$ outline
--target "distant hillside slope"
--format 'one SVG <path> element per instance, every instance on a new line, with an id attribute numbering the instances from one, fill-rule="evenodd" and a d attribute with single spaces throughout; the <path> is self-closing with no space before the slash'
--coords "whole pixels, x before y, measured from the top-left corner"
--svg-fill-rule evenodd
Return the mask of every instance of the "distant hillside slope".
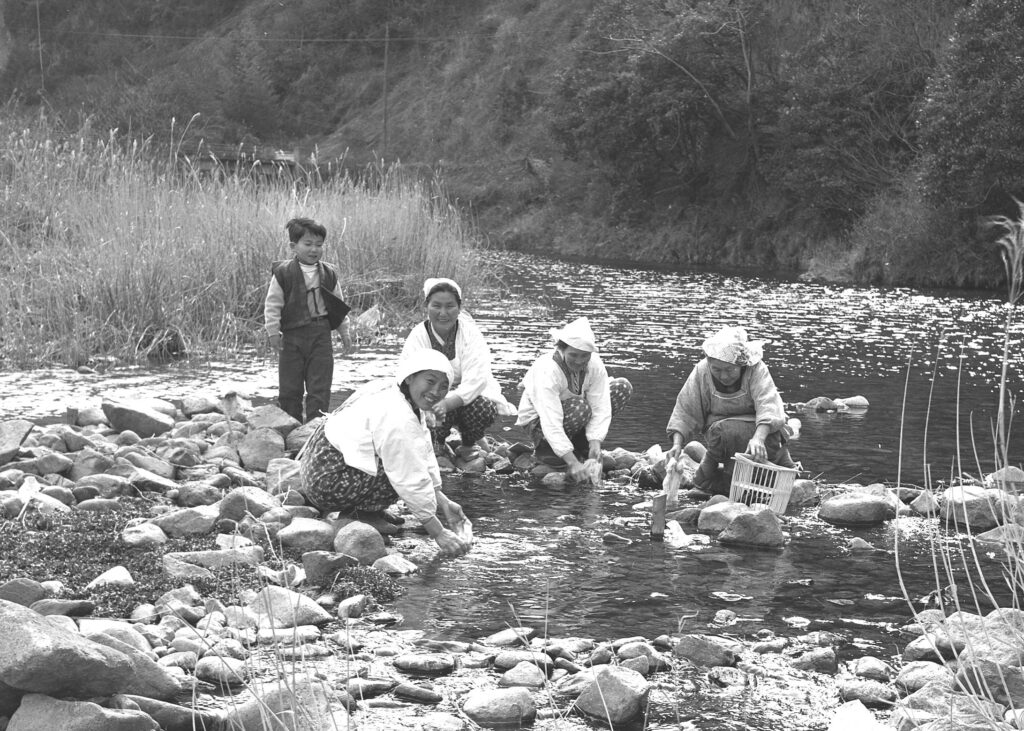
<path id="1" fill-rule="evenodd" d="M 489 239 L 500 244 L 560 253 L 683 265 L 695 263 L 806 271 L 811 275 L 867 282 L 992 285 L 1002 278 L 995 250 L 976 225 L 981 215 L 1016 212 L 1011 196 L 1024 194 L 1024 133 L 1016 122 L 1024 105 L 1009 92 L 1024 34 L 1024 0 L 695 0 L 291 0 L 178 0 L 171 2 L 144 0 L 3 0 L 3 21 L 12 40 L 0 54 L 0 92 L 30 106 L 45 104 L 70 119 L 91 114 L 96 129 L 117 129 L 187 148 L 200 140 L 271 145 L 320 162 L 343 157 L 351 169 L 398 160 L 425 176 L 436 174 Z M 971 118 L 967 94 L 983 95 L 995 119 Z M 965 49 L 982 47 L 988 62 L 980 68 Z"/>

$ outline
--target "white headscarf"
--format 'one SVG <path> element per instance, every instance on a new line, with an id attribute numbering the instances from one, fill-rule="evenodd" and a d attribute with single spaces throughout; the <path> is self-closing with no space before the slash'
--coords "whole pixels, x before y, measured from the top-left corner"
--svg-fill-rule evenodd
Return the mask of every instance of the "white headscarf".
<path id="1" fill-rule="evenodd" d="M 560 341 L 576 349 L 587 352 L 597 352 L 596 339 L 587 317 L 580 317 L 558 330 L 551 330 L 551 336 L 556 342 Z"/>
<path id="2" fill-rule="evenodd" d="M 458 295 L 460 301 L 462 298 L 462 292 L 460 286 L 453 280 L 446 278 L 427 278 L 423 284 L 423 293 L 425 300 L 429 295 L 431 290 L 436 286 L 440 284 L 446 284 L 452 287 Z"/>
<path id="3" fill-rule="evenodd" d="M 396 382 L 400 385 L 410 376 L 416 373 L 427 370 L 439 371 L 447 376 L 449 385 L 454 381 L 454 373 L 450 361 L 439 351 L 432 349 L 424 349 L 411 352 L 404 358 L 400 359 L 396 369 L 395 376 Z"/>
<path id="4" fill-rule="evenodd" d="M 741 327 L 726 326 L 705 340 L 702 346 L 706 356 L 740 366 L 754 365 L 762 360 L 764 340 L 749 340 L 746 330 Z"/>

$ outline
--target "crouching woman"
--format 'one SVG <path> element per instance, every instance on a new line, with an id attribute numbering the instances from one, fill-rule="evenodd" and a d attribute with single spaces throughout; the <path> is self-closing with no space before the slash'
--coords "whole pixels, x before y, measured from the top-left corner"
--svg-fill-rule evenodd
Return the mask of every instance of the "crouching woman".
<path id="1" fill-rule="evenodd" d="M 381 379 L 362 386 L 318 426 L 300 458 L 303 489 L 307 500 L 324 513 L 380 513 L 400 498 L 439 546 L 444 556 L 461 556 L 469 550 L 471 544 L 455 533 L 468 522 L 460 505 L 445 496 L 425 417 L 446 394 L 454 377 L 450 362 L 439 351 L 423 350 L 401 360 L 394 379 Z M 448 527 L 439 519 L 439 513 L 445 517 Z"/>

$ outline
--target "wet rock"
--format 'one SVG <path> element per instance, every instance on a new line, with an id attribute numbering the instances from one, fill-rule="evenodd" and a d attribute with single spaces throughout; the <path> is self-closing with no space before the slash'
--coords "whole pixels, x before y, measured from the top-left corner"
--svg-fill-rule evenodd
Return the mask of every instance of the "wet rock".
<path id="1" fill-rule="evenodd" d="M 207 711 L 195 708 L 188 708 L 174 703 L 170 703 L 135 695 L 127 694 L 125 698 L 137 705 L 139 709 L 156 721 L 162 731 L 194 731 L 204 729 L 221 728 L 223 713 Z"/>
<path id="2" fill-rule="evenodd" d="M 1013 523 L 998 526 L 990 530 L 974 535 L 978 541 L 992 544 L 1005 549 L 1008 553 L 1019 551 L 1022 544 L 1024 544 L 1024 526 Z M 1016 553 L 1012 555 L 1020 555 Z"/>
<path id="3" fill-rule="evenodd" d="M 421 675 L 446 675 L 452 673 L 455 668 L 455 661 L 452 655 L 445 653 L 423 653 L 421 654 L 408 654 L 395 657 L 393 663 L 396 668 L 408 674 Z"/>
<path id="4" fill-rule="evenodd" d="M 105 708 L 93 702 L 60 700 L 41 694 L 27 694 L 10 720 L 7 731 L 36 731 L 42 729 L 60 729 L 64 731 L 95 731 L 100 728 L 106 731 L 159 731 L 160 727 L 155 720 L 142 711 Z"/>
<path id="5" fill-rule="evenodd" d="M 25 440 L 35 427 L 33 423 L 26 420 L 14 419 L 0 422 L 0 466 L 5 465 L 17 456 Z"/>
<path id="6" fill-rule="evenodd" d="M 804 408 L 809 411 L 822 412 L 833 411 L 837 409 L 838 405 L 834 400 L 827 397 L 820 396 L 811 399 L 804 404 Z"/>
<path id="7" fill-rule="evenodd" d="M 984 659 L 978 659 L 968 664 L 961 664 L 955 677 L 960 687 L 1005 706 L 1020 708 L 1024 703 L 1024 670 L 1020 667 L 1012 667 Z"/>
<path id="8" fill-rule="evenodd" d="M 237 447 L 242 466 L 247 469 L 265 471 L 272 460 L 285 457 L 285 440 L 277 431 L 267 428 L 259 428 L 248 432 Z"/>
<path id="9" fill-rule="evenodd" d="M 426 714 L 419 721 L 422 731 L 463 731 L 465 724 L 462 719 L 457 716 L 447 713 L 438 712 Z"/>
<path id="10" fill-rule="evenodd" d="M 806 479 L 796 479 L 793 484 L 790 498 L 787 504 L 787 513 L 792 508 L 797 508 L 815 505 L 819 502 L 819 497 L 816 484 L 812 480 Z"/>
<path id="11" fill-rule="evenodd" d="M 858 700 L 853 700 L 840 705 L 828 726 L 828 731 L 888 731 L 889 727 L 880 723 L 868 709 Z"/>
<path id="12" fill-rule="evenodd" d="M 984 486 L 1003 490 L 1016 495 L 1024 494 L 1024 471 L 1019 467 L 1013 465 L 1009 465 L 985 476 L 984 481 Z"/>
<path id="13" fill-rule="evenodd" d="M 358 594 L 347 598 L 339 602 L 336 612 L 339 619 L 357 618 L 361 616 L 372 603 L 372 600 L 364 594 Z"/>
<path id="14" fill-rule="evenodd" d="M 248 668 L 244 661 L 231 658 L 210 655 L 199 659 L 196 663 L 194 673 L 197 678 L 221 688 L 228 688 L 245 684 L 248 674 Z"/>
<path id="15" fill-rule="evenodd" d="M 914 693 L 927 685 L 942 686 L 952 689 L 955 678 L 953 672 L 946 666 L 940 663 L 927 661 L 912 661 L 904 664 L 901 668 L 894 681 L 896 685 L 910 693 Z"/>
<path id="16" fill-rule="evenodd" d="M 838 671 L 838 664 L 836 654 L 833 648 L 829 647 L 812 648 L 789 662 L 795 669 L 824 674 L 833 675 Z"/>
<path id="17" fill-rule="evenodd" d="M 682 658 L 701 666 L 735 666 L 742 648 L 739 644 L 723 638 L 712 635 L 701 635 L 689 634 L 681 636 L 673 649 L 674 656 Z"/>
<path id="18" fill-rule="evenodd" d="M 895 672 L 891 665 L 877 658 L 870 656 L 865 656 L 851 661 L 848 665 L 850 672 L 859 677 L 885 683 L 889 682 L 892 678 Z"/>
<path id="19" fill-rule="evenodd" d="M 928 516 L 933 516 L 939 513 L 941 509 L 940 501 L 930 492 L 922 491 L 919 495 L 912 500 L 909 504 L 912 510 L 921 515 Z"/>
<path id="20" fill-rule="evenodd" d="M 703 508 L 697 522 L 698 530 L 709 532 L 720 532 L 726 529 L 739 515 L 751 512 L 750 508 L 743 504 L 725 500 Z"/>
<path id="21" fill-rule="evenodd" d="M 471 691 L 467 696 L 462 711 L 474 722 L 485 727 L 499 727 L 503 725 L 517 727 L 532 724 L 537 714 L 536 706 L 528 690 L 524 688 L 509 688 L 507 689 L 479 689 Z"/>
<path id="22" fill-rule="evenodd" d="M 547 680 L 547 674 L 531 662 L 521 662 L 507 671 L 499 678 L 498 685 L 501 687 L 519 687 L 538 688 L 543 686 Z"/>
<path id="23" fill-rule="evenodd" d="M 388 574 L 398 576 L 407 575 L 418 572 L 419 568 L 416 564 L 406 558 L 399 553 L 390 553 L 373 562 L 372 566 L 376 569 Z"/>
<path id="24" fill-rule="evenodd" d="M 537 632 L 536 628 L 530 627 L 512 627 L 500 631 L 482 639 L 482 644 L 498 647 L 502 647 L 521 646 L 528 645 L 530 640 L 536 636 Z"/>
<path id="25" fill-rule="evenodd" d="M 962 526 L 969 526 L 972 533 L 983 532 L 1003 523 L 1006 516 L 1014 515 L 1017 503 L 1016 497 L 1000 489 L 994 488 L 985 488 L 975 485 L 958 485 L 946 489 L 942 494 L 940 500 L 941 506 L 940 517 L 944 520 L 951 520 Z"/>
<path id="26" fill-rule="evenodd" d="M 333 545 L 335 552 L 346 554 L 355 558 L 363 565 L 371 565 L 378 559 L 388 555 L 383 538 L 379 532 L 370 526 L 359 521 L 354 521 L 341 527 L 335 536 Z"/>
<path id="27" fill-rule="evenodd" d="M 502 651 L 495 656 L 493 664 L 496 669 L 501 670 L 508 670 L 523 662 L 529 662 L 538 666 L 548 675 L 553 667 L 553 662 L 551 658 L 548 654 L 541 651 L 512 649 Z"/>
<path id="28" fill-rule="evenodd" d="M 443 696 L 432 688 L 427 686 L 409 683 L 399 683 L 392 691 L 396 698 L 424 704 L 433 705 L 440 704 L 443 700 Z"/>
<path id="29" fill-rule="evenodd" d="M 166 433 L 175 425 L 172 416 L 159 412 L 140 403 L 129 404 L 117 401 L 105 399 L 101 405 L 103 412 L 111 426 L 116 430 L 121 432 L 129 430 L 144 438 Z"/>
<path id="30" fill-rule="evenodd" d="M 746 513 L 737 515 L 719 535 L 718 540 L 724 544 L 737 544 L 770 547 L 778 547 L 785 544 L 785 538 L 778 518 L 770 509 L 762 509 L 755 513 Z"/>
<path id="31" fill-rule="evenodd" d="M 375 697 L 390 692 L 397 684 L 395 680 L 390 679 L 353 677 L 347 681 L 346 688 L 348 694 L 357 700 L 362 700 Z"/>
<path id="32" fill-rule="evenodd" d="M 1002 718 L 1003 706 L 985 699 L 958 692 L 954 692 L 945 687 L 928 684 L 897 702 L 897 708 L 916 710 L 930 714 L 935 718 L 943 717 L 955 719 L 963 723 L 980 718 Z"/>
<path id="33" fill-rule="evenodd" d="M 594 680 L 581 692 L 574 705 L 576 709 L 588 716 L 600 719 L 611 724 L 623 723 L 640 715 L 646 707 L 650 688 L 648 682 L 638 673 L 623 667 L 603 666 L 594 671 Z"/>
<path id="34" fill-rule="evenodd" d="M 896 690 L 891 686 L 879 681 L 862 678 L 846 678 L 840 680 L 837 685 L 840 698 L 844 701 L 859 701 L 869 707 L 884 708 L 892 706 L 898 698 Z"/>
<path id="35" fill-rule="evenodd" d="M 895 517 L 895 510 L 889 498 L 862 492 L 848 492 L 828 498 L 821 503 L 818 510 L 818 516 L 824 521 L 839 525 L 871 525 L 884 522 Z"/>
<path id="36" fill-rule="evenodd" d="M 304 625 L 321 625 L 331 621 L 332 615 L 307 596 L 281 587 L 267 586 L 258 592 L 256 596 L 247 606 L 259 619 L 259 625 L 278 628 L 288 628 Z"/>

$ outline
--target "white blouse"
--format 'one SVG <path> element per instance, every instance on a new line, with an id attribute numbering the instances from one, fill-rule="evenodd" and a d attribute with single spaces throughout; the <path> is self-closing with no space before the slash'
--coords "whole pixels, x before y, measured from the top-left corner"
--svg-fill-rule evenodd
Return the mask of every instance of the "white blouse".
<path id="1" fill-rule="evenodd" d="M 505 400 L 500 387 L 491 370 L 491 355 L 490 350 L 478 326 L 469 314 L 462 310 L 458 316 L 458 327 L 455 344 L 455 358 L 450 361 L 455 375 L 449 394 L 460 396 L 465 405 L 482 396 L 494 403 L 500 415 L 515 415 L 516 408 Z M 426 328 L 421 322 L 411 330 L 403 347 L 400 360 L 405 358 L 409 353 L 432 348 Z M 444 342 L 435 331 L 435 337 Z"/>
<path id="2" fill-rule="evenodd" d="M 440 489 L 442 484 L 440 472 L 423 414 L 417 417 L 412 407 L 393 379 L 382 379 L 365 384 L 353 393 L 341 408 L 328 416 L 325 426 L 325 437 L 344 457 L 346 464 L 371 475 L 377 472 L 376 456 L 380 456 L 386 476 L 397 493 L 416 517 L 423 522 L 436 514 L 437 508 L 435 489 Z"/>
<path id="3" fill-rule="evenodd" d="M 556 455 L 562 455 L 573 450 L 572 442 L 564 432 L 562 400 L 576 395 L 568 387 L 568 379 L 553 357 L 553 351 L 543 355 L 532 364 L 523 381 L 524 391 L 521 398 L 517 425 L 525 425 L 539 417 L 544 435 Z M 590 405 L 593 414 L 585 429 L 587 440 L 605 441 L 611 421 L 611 406 L 608 373 L 597 353 L 593 353 L 589 361 L 583 382 L 582 395 Z"/>

